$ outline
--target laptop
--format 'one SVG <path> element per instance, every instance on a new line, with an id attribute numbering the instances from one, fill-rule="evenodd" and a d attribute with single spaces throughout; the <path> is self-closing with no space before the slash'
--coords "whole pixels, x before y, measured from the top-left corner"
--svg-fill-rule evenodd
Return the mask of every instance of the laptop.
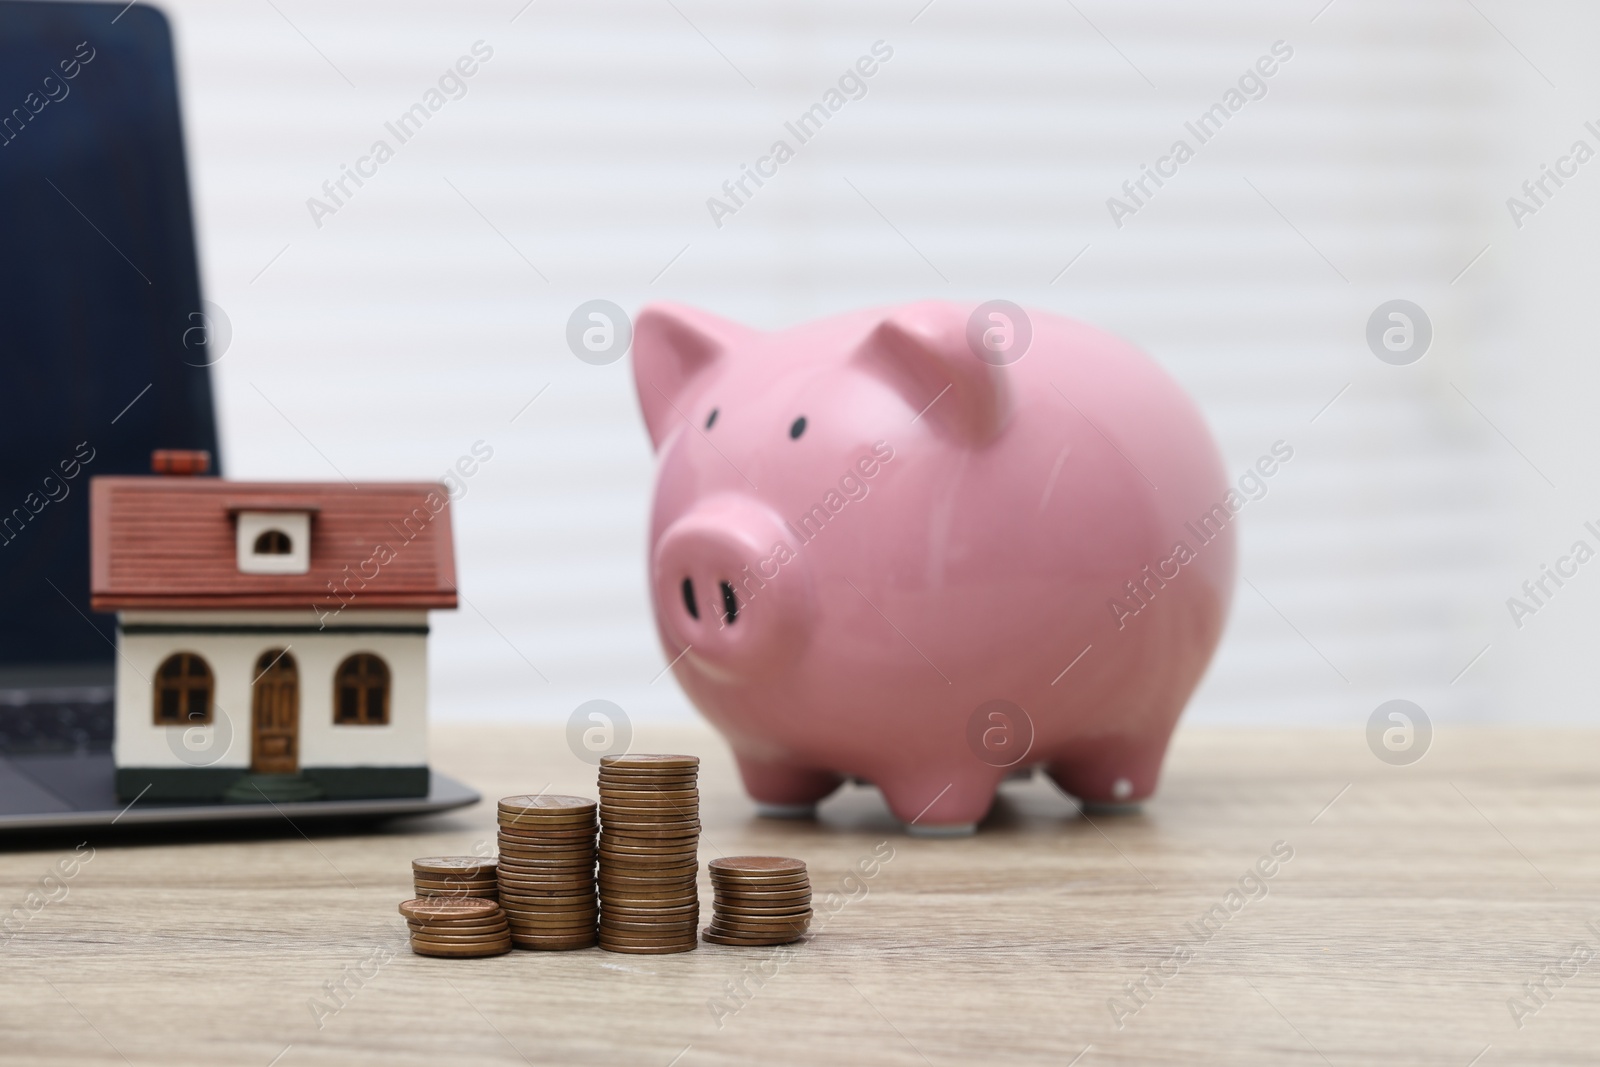
<path id="1" fill-rule="evenodd" d="M 211 455 L 210 473 L 221 473 L 210 367 L 224 355 L 228 333 L 221 313 L 201 300 L 171 32 L 164 14 L 145 4 L 0 1 L 0 830 L 335 816 L 383 816 L 444 810 L 477 801 L 473 791 L 436 772 L 429 796 L 410 800 L 314 801 L 290 804 L 124 805 L 116 800 L 112 756 L 115 617 L 91 611 L 89 600 L 89 480 L 104 474 L 147 474 L 157 449 L 203 450 Z"/>

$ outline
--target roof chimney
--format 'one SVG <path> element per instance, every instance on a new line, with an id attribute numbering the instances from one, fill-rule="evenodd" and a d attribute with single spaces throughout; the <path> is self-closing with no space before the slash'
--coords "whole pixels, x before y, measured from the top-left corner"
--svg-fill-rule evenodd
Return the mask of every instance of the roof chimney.
<path id="1" fill-rule="evenodd" d="M 151 471 L 155 474 L 180 476 L 201 475 L 208 472 L 210 465 L 210 452 L 203 450 L 179 450 L 159 449 L 153 451 L 151 457 Z"/>

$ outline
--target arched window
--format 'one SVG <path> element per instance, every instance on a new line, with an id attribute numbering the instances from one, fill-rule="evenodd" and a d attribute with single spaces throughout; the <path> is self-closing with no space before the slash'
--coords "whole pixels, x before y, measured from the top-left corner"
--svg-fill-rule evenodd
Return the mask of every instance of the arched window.
<path id="1" fill-rule="evenodd" d="M 335 724 L 368 725 L 385 725 L 389 720 L 390 671 L 381 658 L 371 653 L 359 653 L 349 657 L 341 663 L 335 675 L 334 718 Z"/>
<path id="2" fill-rule="evenodd" d="M 205 725 L 212 723 L 213 675 L 206 661 L 196 653 L 182 652 L 170 656 L 159 666 L 154 684 L 154 720 L 157 725 Z"/>
<path id="3" fill-rule="evenodd" d="M 278 529 L 266 529 L 255 539 L 253 550 L 255 555 L 289 555 L 292 551 L 292 543 L 288 534 Z"/>

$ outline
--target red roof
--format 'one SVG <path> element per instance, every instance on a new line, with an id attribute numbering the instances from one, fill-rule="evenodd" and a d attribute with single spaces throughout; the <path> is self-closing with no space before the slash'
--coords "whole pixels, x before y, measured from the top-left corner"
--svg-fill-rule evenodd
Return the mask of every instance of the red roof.
<path id="1" fill-rule="evenodd" d="M 436 483 L 244 483 L 206 477 L 102 476 L 91 480 L 91 602 L 94 610 L 147 609 L 362 609 L 455 608 L 457 600 L 448 490 Z M 244 574 L 238 570 L 234 515 L 240 511 L 297 511 L 310 513 L 311 538 L 308 574 Z"/>

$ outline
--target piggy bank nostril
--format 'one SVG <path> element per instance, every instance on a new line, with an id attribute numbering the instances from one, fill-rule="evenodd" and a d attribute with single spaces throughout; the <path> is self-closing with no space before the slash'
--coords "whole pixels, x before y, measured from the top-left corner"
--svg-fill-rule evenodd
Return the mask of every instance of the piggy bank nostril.
<path id="1" fill-rule="evenodd" d="M 721 581 L 720 587 L 725 615 L 727 623 L 732 624 L 737 620 L 739 605 L 736 593 L 731 584 L 726 581 Z"/>
<path id="2" fill-rule="evenodd" d="M 692 579 L 686 576 L 682 581 L 681 588 L 683 601 L 688 614 L 698 621 L 699 615 Z"/>

